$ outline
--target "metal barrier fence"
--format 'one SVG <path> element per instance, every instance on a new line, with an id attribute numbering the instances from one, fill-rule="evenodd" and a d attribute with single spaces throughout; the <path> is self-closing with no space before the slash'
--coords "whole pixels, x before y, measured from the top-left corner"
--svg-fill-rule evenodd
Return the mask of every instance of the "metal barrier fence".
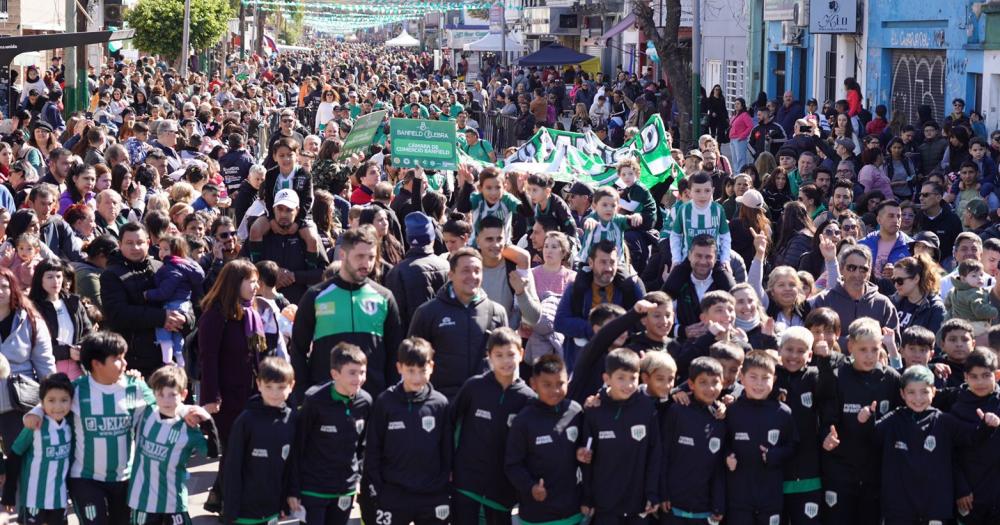
<path id="1" fill-rule="evenodd" d="M 483 111 L 474 111 L 470 113 L 470 117 L 478 123 L 481 136 L 492 144 L 499 157 L 502 156 L 502 151 L 509 146 L 516 146 L 515 130 L 514 125 L 516 117 L 501 114 L 497 111 L 481 112 Z"/>

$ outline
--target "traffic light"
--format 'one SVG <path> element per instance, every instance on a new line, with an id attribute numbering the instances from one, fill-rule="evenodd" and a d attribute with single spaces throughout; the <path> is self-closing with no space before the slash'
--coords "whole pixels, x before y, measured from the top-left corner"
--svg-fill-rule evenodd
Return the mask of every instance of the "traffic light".
<path id="1" fill-rule="evenodd" d="M 124 7 L 121 0 L 103 0 L 104 26 L 106 28 L 121 28 L 123 25 L 123 13 Z"/>

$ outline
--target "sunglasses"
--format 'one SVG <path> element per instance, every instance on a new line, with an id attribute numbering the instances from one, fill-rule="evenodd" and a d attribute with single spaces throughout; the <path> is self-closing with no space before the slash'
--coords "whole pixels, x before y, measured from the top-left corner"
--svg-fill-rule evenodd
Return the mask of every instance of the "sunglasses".
<path id="1" fill-rule="evenodd" d="M 235 234 L 236 236 L 236 232 L 228 231 L 223 231 L 225 232 L 221 232 L 217 233 L 216 237 L 223 241 L 232 238 Z"/>
<path id="2" fill-rule="evenodd" d="M 842 232 L 838 229 L 834 229 L 830 228 L 832 229 L 827 229 L 823 231 L 823 234 L 828 237 L 832 237 L 838 235 Z"/>
<path id="3" fill-rule="evenodd" d="M 927 198 L 932 196 L 939 195 L 935 192 L 923 192 L 919 194 L 920 199 L 921 198 Z"/>
<path id="4" fill-rule="evenodd" d="M 282 117 L 281 122 L 294 122 L 294 119 L 290 118 L 283 118 Z"/>
<path id="5" fill-rule="evenodd" d="M 844 269 L 848 273 L 854 273 L 860 271 L 866 274 L 870 272 L 870 267 L 862 265 L 846 264 Z"/>
<path id="6" fill-rule="evenodd" d="M 901 286 L 908 280 L 914 278 L 911 276 L 907 276 L 909 277 L 895 277 L 891 279 L 895 286 Z"/>

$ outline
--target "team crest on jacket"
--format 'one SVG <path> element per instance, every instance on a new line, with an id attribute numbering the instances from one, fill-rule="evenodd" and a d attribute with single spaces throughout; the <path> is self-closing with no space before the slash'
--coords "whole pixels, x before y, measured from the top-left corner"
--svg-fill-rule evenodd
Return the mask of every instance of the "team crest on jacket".
<path id="1" fill-rule="evenodd" d="M 435 428 L 436 424 L 436 420 L 435 420 L 434 416 L 424 416 L 421 421 L 422 428 L 427 432 L 431 432 Z"/>
<path id="2" fill-rule="evenodd" d="M 338 498 L 337 506 L 340 510 L 345 511 L 351 507 L 352 503 L 352 496 L 342 496 Z"/>
<path id="3" fill-rule="evenodd" d="M 374 315 L 378 308 L 378 301 L 374 299 L 366 299 L 361 302 L 360 307 L 363 312 L 368 315 Z"/>
<path id="4" fill-rule="evenodd" d="M 780 525 L 780 515 L 776 514 L 777 515 L 771 515 L 769 519 L 769 525 Z"/>
<path id="5" fill-rule="evenodd" d="M 832 491 L 825 491 L 824 499 L 828 507 L 833 507 L 837 504 L 838 496 L 836 492 Z"/>
<path id="6" fill-rule="evenodd" d="M 362 433 L 365 423 L 363 419 L 359 419 L 355 421 L 356 430 L 358 434 Z"/>
<path id="7" fill-rule="evenodd" d="M 889 410 L 889 401 L 887 400 L 883 400 L 879 402 L 879 413 L 883 415 L 887 414 Z"/>
<path id="8" fill-rule="evenodd" d="M 440 505 L 434 508 L 435 516 L 438 520 L 443 521 L 447 519 L 450 513 L 450 507 L 447 505 Z"/>
<path id="9" fill-rule="evenodd" d="M 287 460 L 290 450 L 290 445 L 287 444 L 282 447 L 281 452 L 281 456 L 283 460 Z"/>
<path id="10" fill-rule="evenodd" d="M 713 437 L 709 439 L 708 445 L 709 451 L 713 454 L 717 453 L 721 447 L 721 440 L 717 437 Z"/>
<path id="11" fill-rule="evenodd" d="M 641 441 L 645 438 L 646 434 L 646 425 L 635 425 L 630 428 L 631 437 L 637 441 Z"/>
<path id="12" fill-rule="evenodd" d="M 773 446 L 777 445 L 780 435 L 780 430 L 776 429 L 768 430 L 767 437 L 767 441 Z"/>
<path id="13" fill-rule="evenodd" d="M 934 435 L 930 435 L 925 438 L 924 444 L 924 448 L 929 452 L 933 452 L 936 447 L 936 439 Z"/>
<path id="14" fill-rule="evenodd" d="M 507 420 L 507 426 L 510 427 L 511 427 L 513 423 L 516 416 L 516 414 L 509 414 Z"/>
<path id="15" fill-rule="evenodd" d="M 809 502 L 804 505 L 804 512 L 807 517 L 811 519 L 817 517 L 819 510 L 819 506 L 815 503 Z"/>
<path id="16" fill-rule="evenodd" d="M 566 438 L 572 442 L 576 442 L 578 435 L 578 428 L 575 426 L 571 426 L 565 429 Z"/>
<path id="17" fill-rule="evenodd" d="M 813 406 L 812 392 L 805 392 L 801 394 L 800 400 L 803 407 L 809 408 Z"/>

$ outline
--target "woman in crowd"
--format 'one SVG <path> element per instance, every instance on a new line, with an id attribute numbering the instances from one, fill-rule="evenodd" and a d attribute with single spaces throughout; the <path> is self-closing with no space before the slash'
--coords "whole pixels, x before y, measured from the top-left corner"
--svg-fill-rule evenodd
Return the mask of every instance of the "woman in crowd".
<path id="1" fill-rule="evenodd" d="M 896 292 L 891 298 L 899 314 L 900 332 L 911 326 L 923 326 L 936 334 L 947 314 L 940 293 L 941 270 L 938 264 L 926 254 L 921 254 L 914 257 L 906 257 L 896 262 L 892 270 L 892 281 Z"/>
<path id="2" fill-rule="evenodd" d="M 64 373 L 72 380 L 84 374 L 80 364 L 79 341 L 92 330 L 92 325 L 80 296 L 69 291 L 73 286 L 65 286 L 67 277 L 73 274 L 72 269 L 59 259 L 51 258 L 43 261 L 36 267 L 29 293 L 29 297 L 43 319 L 51 339 L 51 345 L 57 371 Z"/>

